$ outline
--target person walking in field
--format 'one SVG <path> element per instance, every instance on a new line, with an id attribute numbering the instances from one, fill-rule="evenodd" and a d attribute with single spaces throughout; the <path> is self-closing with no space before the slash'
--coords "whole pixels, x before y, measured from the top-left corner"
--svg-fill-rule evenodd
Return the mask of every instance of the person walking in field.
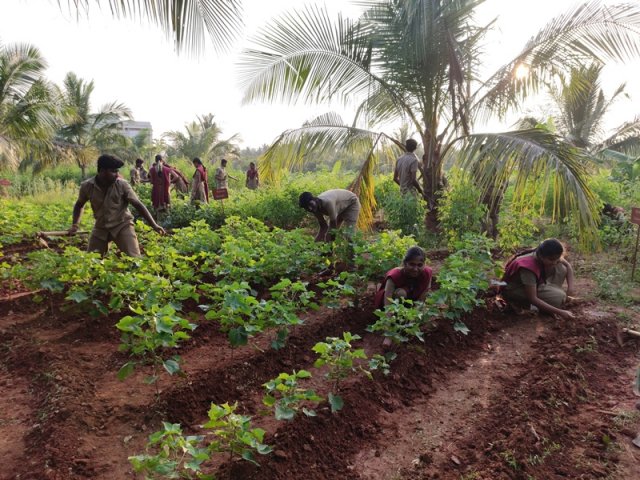
<path id="1" fill-rule="evenodd" d="M 134 186 L 139 184 L 148 182 L 148 173 L 144 167 L 144 163 L 142 159 L 138 158 L 135 162 L 135 167 L 130 170 L 130 185 Z"/>
<path id="2" fill-rule="evenodd" d="M 217 168 L 215 173 L 216 187 L 218 189 L 228 189 L 228 179 L 230 178 L 234 180 L 238 180 L 232 176 L 227 174 L 226 169 L 227 164 L 227 160 L 223 158 L 220 163 L 220 167 Z"/>
<path id="3" fill-rule="evenodd" d="M 249 168 L 246 174 L 246 179 L 245 184 L 247 188 L 254 190 L 259 187 L 259 178 L 258 171 L 254 162 L 249 163 Z"/>
<path id="4" fill-rule="evenodd" d="M 164 165 L 170 169 L 170 182 L 173 189 L 178 194 L 180 198 L 184 198 L 189 192 L 189 182 L 185 176 L 176 168 L 170 165 L 165 161 Z"/>
<path id="5" fill-rule="evenodd" d="M 417 179 L 417 173 L 419 170 L 419 161 L 417 155 L 414 153 L 417 148 L 417 142 L 413 139 L 408 139 L 405 144 L 406 153 L 397 159 L 394 171 L 394 182 L 398 184 L 403 195 L 408 193 L 415 194 L 416 190 L 421 195 L 423 194 L 422 189 Z"/>
<path id="6" fill-rule="evenodd" d="M 196 157 L 192 160 L 195 170 L 192 180 L 191 197 L 191 203 L 197 205 L 203 203 L 208 203 L 209 199 L 209 192 L 207 176 L 207 172 L 200 158 Z"/>
<path id="7" fill-rule="evenodd" d="M 503 279 L 506 284 L 502 291 L 502 295 L 506 301 L 516 308 L 530 308 L 535 307 L 541 311 L 565 318 L 574 318 L 573 313 L 564 308 L 568 300 L 573 295 L 574 277 L 573 267 L 563 258 L 564 248 L 561 242 L 553 238 L 542 241 L 537 248 L 526 250 L 512 257 L 506 264 Z M 567 287 L 566 293 L 563 287 L 566 281 Z"/>
<path id="8" fill-rule="evenodd" d="M 353 192 L 342 189 L 334 189 L 323 192 L 316 197 L 309 192 L 303 192 L 299 197 L 299 206 L 304 209 L 314 214 L 319 224 L 319 231 L 315 238 L 316 241 L 332 241 L 332 236 L 329 230 L 340 228 L 343 224 L 350 229 L 355 229 L 357 222 L 361 206 L 358 197 Z M 325 216 L 328 217 L 329 222 L 326 221 Z"/>
<path id="9" fill-rule="evenodd" d="M 402 266 L 394 268 L 386 273 L 382 283 L 376 293 L 374 300 L 374 306 L 379 309 L 388 305 L 392 299 L 402 298 L 414 301 L 424 301 L 428 292 L 431 287 L 432 275 L 432 269 L 425 265 L 426 259 L 426 255 L 423 249 L 417 246 L 408 249 L 402 262 Z"/>
<path id="10" fill-rule="evenodd" d="M 158 153 L 155 157 L 155 161 L 149 172 L 149 179 L 152 186 L 151 196 L 152 204 L 157 216 L 164 214 L 168 209 L 170 205 L 170 197 L 169 190 L 171 183 L 171 168 L 164 164 L 163 156 Z"/>
<path id="11" fill-rule="evenodd" d="M 134 206 L 154 230 L 161 234 L 165 233 L 164 229 L 157 224 L 150 213 L 137 196 L 128 182 L 119 176 L 118 170 L 125 164 L 118 158 L 111 155 L 101 155 L 97 162 L 97 175 L 81 183 L 78 199 L 73 207 L 72 225 L 68 232 L 72 234 L 77 232 L 84 205 L 89 201 L 95 218 L 95 224 L 89 239 L 87 250 L 99 252 L 103 255 L 107 253 L 111 241 L 115 242 L 119 249 L 127 255 L 136 257 L 141 255 L 136 233 L 133 224 L 133 217 L 128 208 L 129 204 Z"/>

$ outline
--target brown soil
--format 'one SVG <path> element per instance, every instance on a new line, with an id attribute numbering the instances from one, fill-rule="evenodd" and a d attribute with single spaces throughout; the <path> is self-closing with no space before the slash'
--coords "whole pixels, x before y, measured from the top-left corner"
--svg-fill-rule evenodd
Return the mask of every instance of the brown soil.
<path id="1" fill-rule="evenodd" d="M 313 388 L 325 395 L 330 387 L 320 371 L 313 367 L 315 356 L 310 348 L 317 342 L 349 330 L 363 337 L 359 343 L 370 355 L 383 352 L 380 338 L 364 331 L 374 318 L 370 302 L 358 309 L 322 310 L 308 314 L 304 325 L 295 328 L 284 350 L 269 350 L 270 335 L 256 338 L 254 347 L 231 350 L 223 333 L 200 318 L 201 325 L 181 351 L 186 378 L 162 376 L 158 396 L 154 387 L 142 383 L 151 370 L 142 369 L 122 383 L 115 374 L 127 358 L 118 351 L 117 317 L 95 317 L 67 307 L 61 296 L 35 304 L 29 295 L 0 298 L 0 479 L 134 479 L 127 456 L 143 452 L 147 437 L 165 421 L 181 423 L 187 433 L 199 432 L 211 402 L 238 402 L 241 412 L 253 415 L 253 425 L 264 428 L 275 453 L 260 458 L 260 469 L 246 463 L 218 461 L 215 466 L 219 478 L 248 479 L 524 479 L 640 479 L 640 450 L 630 443 L 640 431 L 640 413 L 636 409 L 631 384 L 640 359 L 640 340 L 628 338 L 621 348 L 616 341 L 620 309 L 587 301 L 575 307 L 576 320 L 559 321 L 546 317 L 516 317 L 493 309 L 476 311 L 466 322 L 472 333 L 463 337 L 444 322 L 418 342 L 398 348 L 390 376 L 376 374 L 374 382 L 361 375 L 347 380 L 340 389 L 346 407 L 333 415 L 325 403 L 317 407 L 318 417 L 299 416 L 290 422 L 278 422 L 263 413 L 261 385 L 281 372 L 306 368 L 314 373 Z M 625 313 L 635 324 L 640 325 L 636 312 Z"/>

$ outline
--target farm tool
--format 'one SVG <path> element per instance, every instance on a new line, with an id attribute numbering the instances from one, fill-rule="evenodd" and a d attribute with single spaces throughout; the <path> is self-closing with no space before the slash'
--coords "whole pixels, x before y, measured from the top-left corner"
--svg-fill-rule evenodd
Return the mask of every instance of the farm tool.
<path id="1" fill-rule="evenodd" d="M 49 246 L 47 240 L 52 240 L 56 237 L 69 237 L 77 235 L 86 235 L 90 232 L 82 231 L 70 232 L 66 230 L 61 231 L 41 231 L 35 234 L 38 241 L 43 247 L 48 248 Z"/>
<path id="2" fill-rule="evenodd" d="M 619 345 L 621 347 L 624 345 L 625 337 L 630 336 L 638 338 L 640 338 L 640 331 L 632 329 L 626 328 L 622 328 L 617 331 L 616 338 Z"/>

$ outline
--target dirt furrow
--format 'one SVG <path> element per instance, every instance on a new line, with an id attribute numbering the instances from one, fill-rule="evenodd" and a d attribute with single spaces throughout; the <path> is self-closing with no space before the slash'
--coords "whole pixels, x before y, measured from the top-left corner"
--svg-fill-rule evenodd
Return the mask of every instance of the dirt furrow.
<path id="1" fill-rule="evenodd" d="M 531 355 L 533 342 L 546 331 L 545 324 L 539 319 L 523 318 L 496 334 L 488 334 L 477 357 L 469 360 L 464 370 L 450 374 L 445 382 L 439 383 L 434 389 L 411 404 L 392 413 L 382 412 L 380 419 L 381 431 L 374 446 L 358 453 L 353 462 L 354 469 L 363 478 L 374 480 L 386 480 L 396 478 L 400 471 L 422 462 L 439 463 L 456 457 L 452 448 L 457 438 L 468 433 L 474 424 L 470 420 L 489 405 L 490 400 L 501 388 L 500 379 L 527 362 Z"/>
<path id="2" fill-rule="evenodd" d="M 474 416 L 466 415 L 468 426 L 450 439 L 449 451 L 458 461 L 452 461 L 452 456 L 430 457 L 428 449 L 423 449 L 415 466 L 403 469 L 397 478 L 455 480 L 464 479 L 550 479 L 639 478 L 640 469 L 636 467 L 634 476 L 617 477 L 616 470 L 623 444 L 628 445 L 640 428 L 640 416 L 633 406 L 634 400 L 631 388 L 633 369 L 640 359 L 638 342 L 630 342 L 622 349 L 615 340 L 616 321 L 613 315 L 586 305 L 578 309 L 576 321 L 556 322 L 549 320 L 550 331 L 533 344 L 533 350 L 529 360 L 513 367 L 509 374 L 500 379 L 500 385 L 488 400 L 487 407 Z"/>

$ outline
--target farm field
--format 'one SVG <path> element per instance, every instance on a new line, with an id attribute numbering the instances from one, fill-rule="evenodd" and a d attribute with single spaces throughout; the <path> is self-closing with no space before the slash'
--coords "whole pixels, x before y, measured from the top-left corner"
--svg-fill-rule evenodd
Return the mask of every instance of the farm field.
<path id="1" fill-rule="evenodd" d="M 165 422 L 179 423 L 186 434 L 201 434 L 210 404 L 238 403 L 238 412 L 252 417 L 252 425 L 266 430 L 264 441 L 273 451 L 256 459 L 261 467 L 222 454 L 203 464 L 219 478 L 254 479 L 364 479 L 639 478 L 640 451 L 630 444 L 640 427 L 632 386 L 640 352 L 639 343 L 629 338 L 620 347 L 615 333 L 637 314 L 632 310 L 602 303 L 586 295 L 574 309 L 576 319 L 561 321 L 545 316 L 518 316 L 500 311 L 492 298 L 462 317 L 470 333 L 457 332 L 450 321 L 440 319 L 424 333 L 424 344 L 416 340 L 384 347 L 381 335 L 365 330 L 376 318 L 372 304 L 373 282 L 368 282 L 357 309 L 342 299 L 339 305 L 301 312 L 304 323 L 292 326 L 286 344 L 277 350 L 269 347 L 274 335 L 268 331 L 255 333 L 248 345 L 233 348 L 219 323 L 208 321 L 193 299 L 185 299 L 182 313 L 199 325 L 178 349 L 184 376 L 160 374 L 156 385 L 145 384 L 143 377 L 154 374 L 152 366 L 140 365 L 122 382 L 115 375 L 130 356 L 118 349 L 122 334 L 115 326 L 124 314 L 115 312 L 92 316 L 84 303 L 67 300 L 64 293 L 35 293 L 17 285 L 4 289 L 0 303 L 0 342 L 3 360 L 1 372 L 0 479 L 27 479 L 136 478 L 127 457 L 144 453 L 147 438 Z M 314 366 L 314 345 L 328 337 L 342 337 L 344 331 L 362 337 L 352 344 L 370 356 L 395 352 L 388 375 L 374 370 L 372 379 L 360 374 L 349 375 L 339 388 L 345 406 L 333 414 L 327 400 L 318 403 L 311 418 L 299 413 L 291 421 L 277 420 L 263 402 L 264 384 L 283 372 L 310 371 L 309 387 L 325 399 L 333 386 L 323 375 L 327 368 Z M 39 244 L 24 242 L 3 249 L 9 263 L 43 249 Z M 323 294 L 318 285 L 335 274 L 331 267 L 301 273 L 311 290 Z M 428 256 L 436 272 L 443 267 L 447 252 L 437 251 Z M 588 278 L 580 278 L 581 288 L 588 293 L 594 286 Z M 268 297 L 265 284 L 257 296 Z"/>
<path id="2" fill-rule="evenodd" d="M 258 1 L 254 0 L 108 1 L 41 2 L 2 2 L 0 51 L 0 480 L 592 480 L 640 480 L 640 272 L 640 117 L 637 110 L 638 83 L 630 81 L 640 59 L 640 1 L 512 2 L 493 0 Z"/>

